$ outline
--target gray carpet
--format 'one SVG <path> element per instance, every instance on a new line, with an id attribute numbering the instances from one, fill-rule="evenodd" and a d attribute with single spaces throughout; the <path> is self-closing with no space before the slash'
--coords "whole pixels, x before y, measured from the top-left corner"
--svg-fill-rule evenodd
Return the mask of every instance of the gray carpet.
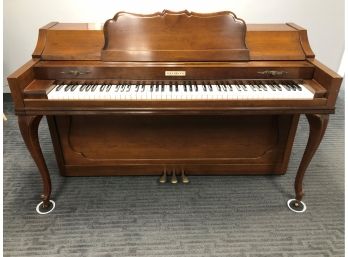
<path id="1" fill-rule="evenodd" d="M 45 120 L 40 127 L 40 137 L 47 163 L 52 175 L 53 197 L 56 202 L 56 209 L 49 215 L 40 216 L 34 211 L 41 192 L 41 182 L 36 168 L 21 138 L 11 104 L 5 102 L 4 109 L 9 121 L 4 124 L 4 256 L 188 256 L 245 257 L 344 256 L 344 102 L 342 93 L 338 101 L 336 114 L 332 116 L 324 139 L 307 172 L 304 185 L 306 203 L 309 209 L 303 214 L 296 214 L 288 210 L 286 202 L 293 194 L 293 184 L 295 172 L 303 152 L 308 134 L 308 126 L 302 117 L 300 124 L 287 175 L 274 177 L 265 176 L 253 177 L 234 176 L 226 177 L 192 177 L 191 185 L 159 185 L 156 177 L 127 177 L 65 178 L 59 176 Z"/>

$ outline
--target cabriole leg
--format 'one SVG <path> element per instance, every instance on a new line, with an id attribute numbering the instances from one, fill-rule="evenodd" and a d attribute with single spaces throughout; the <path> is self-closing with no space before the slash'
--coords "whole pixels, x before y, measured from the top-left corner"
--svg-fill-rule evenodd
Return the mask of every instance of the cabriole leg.
<path id="1" fill-rule="evenodd" d="M 38 135 L 38 128 L 42 117 L 43 116 L 39 115 L 31 116 L 18 116 L 19 127 L 23 138 L 25 143 L 27 147 L 39 170 L 43 183 L 43 193 L 41 196 L 42 200 L 39 204 L 36 209 L 40 214 L 46 214 L 52 211 L 55 207 L 55 203 L 50 199 L 51 191 L 51 182 L 49 173 L 43 156 L 39 142 Z"/>
<path id="2" fill-rule="evenodd" d="M 306 148 L 299 167 L 297 173 L 294 186 L 295 188 L 296 198 L 288 200 L 288 206 L 292 211 L 297 212 L 304 212 L 306 209 L 306 205 L 301 201 L 304 195 L 303 188 L 303 180 L 305 172 L 321 141 L 324 135 L 328 122 L 329 117 L 328 114 L 308 114 L 306 115 L 309 125 L 310 129 L 309 136 Z"/>

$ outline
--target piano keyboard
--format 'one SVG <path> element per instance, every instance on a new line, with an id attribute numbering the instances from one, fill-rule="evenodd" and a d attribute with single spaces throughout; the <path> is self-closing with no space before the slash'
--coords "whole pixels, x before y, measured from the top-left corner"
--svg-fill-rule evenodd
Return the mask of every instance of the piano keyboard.
<path id="1" fill-rule="evenodd" d="M 202 82 L 198 83 L 192 82 L 178 83 L 162 82 L 158 82 L 151 84 L 145 82 L 133 83 L 122 82 L 116 83 L 86 83 L 82 84 L 76 83 L 62 83 L 55 85 L 51 91 L 47 95 L 48 99 L 57 100 L 55 99 L 72 100 L 220 100 L 218 99 L 227 100 L 299 100 L 314 99 L 314 94 L 304 86 L 303 82 L 296 82 L 292 80 L 272 81 L 274 80 L 253 80 L 251 81 L 219 81 L 206 83 Z"/>

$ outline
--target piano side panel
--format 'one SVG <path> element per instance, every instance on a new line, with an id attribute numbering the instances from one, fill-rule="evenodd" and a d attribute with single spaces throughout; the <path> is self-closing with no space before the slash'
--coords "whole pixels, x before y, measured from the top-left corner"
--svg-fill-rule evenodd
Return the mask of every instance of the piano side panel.
<path id="1" fill-rule="evenodd" d="M 223 174 L 227 175 L 262 174 L 281 174 L 285 173 L 297 124 L 296 120 L 293 115 L 282 115 L 210 116 L 161 116 L 55 116 L 49 121 L 57 158 L 62 175 L 71 176 L 135 175 L 159 175 L 165 167 L 179 169 L 184 168 L 189 175 L 212 175 Z"/>
<path id="2" fill-rule="evenodd" d="M 26 63 L 11 74 L 7 78 L 9 86 L 11 91 L 11 95 L 15 106 L 16 111 L 16 113 L 19 108 L 23 108 L 24 106 L 22 91 L 25 87 L 29 85 L 34 79 L 35 78 L 35 74 L 33 70 L 34 65 L 38 63 L 40 61 L 37 59 L 31 59 Z"/>
<path id="3" fill-rule="evenodd" d="M 318 61 L 318 60 L 314 59 L 309 61 L 314 65 L 315 65 L 315 69 L 313 79 L 323 86 L 327 91 L 328 104 L 327 104 L 329 108 L 334 108 L 336 103 L 336 100 L 338 96 L 339 90 L 341 86 L 343 78 L 338 74 Z"/>

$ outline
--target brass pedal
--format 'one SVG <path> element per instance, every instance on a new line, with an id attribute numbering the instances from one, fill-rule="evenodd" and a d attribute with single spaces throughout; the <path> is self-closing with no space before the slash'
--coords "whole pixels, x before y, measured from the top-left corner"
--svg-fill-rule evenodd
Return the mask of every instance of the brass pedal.
<path id="1" fill-rule="evenodd" d="M 178 180 L 176 176 L 175 169 L 173 169 L 171 180 L 172 185 L 173 184 L 177 184 L 178 182 Z"/>
<path id="2" fill-rule="evenodd" d="M 164 169 L 163 174 L 160 176 L 159 183 L 162 183 L 163 184 L 167 182 L 167 174 L 166 169 Z"/>
<path id="3" fill-rule="evenodd" d="M 185 174 L 185 173 L 184 169 L 182 169 L 181 178 L 183 184 L 187 184 L 191 182 L 190 181 L 189 179 Z"/>

